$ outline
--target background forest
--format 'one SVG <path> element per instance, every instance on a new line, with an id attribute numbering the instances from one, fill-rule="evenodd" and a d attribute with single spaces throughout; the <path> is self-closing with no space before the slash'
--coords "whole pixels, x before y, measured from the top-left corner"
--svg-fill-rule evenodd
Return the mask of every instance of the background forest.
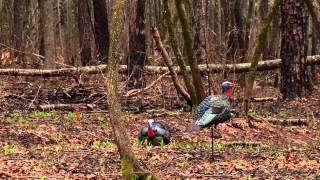
<path id="1" fill-rule="evenodd" d="M 0 56 L 1 64 L 0 75 L 2 79 L 0 86 L 0 154 L 0 178 L 42 179 L 83 178 L 129 179 L 138 177 L 158 179 L 187 178 L 193 177 L 223 179 L 236 178 L 320 178 L 319 112 L 320 102 L 319 96 L 320 32 L 320 0 L 129 0 L 0 0 Z M 214 140 L 214 144 L 210 143 L 210 128 L 194 134 L 187 133 L 186 129 L 194 120 L 194 110 L 206 96 L 221 93 L 221 84 L 224 80 L 236 83 L 232 98 L 232 106 L 241 114 L 216 128 L 222 137 Z M 167 124 L 172 136 L 169 145 L 154 146 L 140 142 L 136 137 L 141 128 L 147 126 L 148 118 Z M 212 146 L 218 158 L 212 160 L 209 153 Z"/>

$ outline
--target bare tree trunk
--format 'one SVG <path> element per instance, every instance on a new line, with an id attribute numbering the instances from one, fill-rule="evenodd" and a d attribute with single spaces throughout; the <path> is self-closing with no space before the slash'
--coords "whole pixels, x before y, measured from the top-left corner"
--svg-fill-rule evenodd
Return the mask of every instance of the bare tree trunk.
<path id="1" fill-rule="evenodd" d="M 318 5 L 317 5 L 311 0 L 305 0 L 305 2 L 308 8 L 310 14 L 312 18 L 313 27 L 314 25 L 315 29 L 313 30 L 317 31 L 318 34 L 320 34 L 320 13 L 318 9 L 319 9 L 320 4 Z"/>
<path id="2" fill-rule="evenodd" d="M 131 144 L 125 127 L 126 127 L 127 118 L 121 109 L 120 100 L 118 93 L 118 72 L 120 56 L 119 57 L 120 48 L 118 44 L 118 39 L 120 38 L 123 24 L 123 19 L 122 19 L 125 7 L 124 8 L 125 1 L 119 0 L 115 0 L 114 11 L 115 11 L 112 22 L 112 28 L 110 39 L 110 53 L 108 70 L 106 87 L 107 91 L 107 104 L 108 102 L 110 121 L 112 126 L 114 138 L 117 145 L 120 156 L 121 162 L 121 167 L 122 175 L 124 179 L 136 179 L 140 177 L 148 177 L 152 179 L 155 177 L 151 174 L 144 171 L 139 165 L 132 151 Z"/>
<path id="3" fill-rule="evenodd" d="M 251 23 L 252 25 L 253 18 L 252 18 L 254 14 L 255 8 L 254 2 L 256 1 L 253 0 L 249 0 L 248 14 L 246 18 L 246 22 L 245 27 L 246 25 L 245 32 L 245 39 L 246 49 L 250 48 L 249 47 L 250 39 L 249 40 L 250 35 Z"/>
<path id="4" fill-rule="evenodd" d="M 186 67 L 185 62 L 179 49 L 177 39 L 175 35 L 174 29 L 174 25 L 172 21 L 171 13 L 169 7 L 168 0 L 164 0 L 163 3 L 164 12 L 164 16 L 165 22 L 167 26 L 169 36 L 169 40 L 173 51 L 175 55 L 177 62 L 177 63 L 179 66 L 180 67 L 184 82 L 190 96 L 190 97 L 192 104 L 192 105 L 196 105 L 197 100 L 196 97 L 194 88 L 191 83 L 191 80 L 189 76 L 186 71 Z"/>
<path id="5" fill-rule="evenodd" d="M 104 0 L 93 0 L 94 15 L 94 19 L 95 35 L 96 47 L 97 45 L 98 58 L 101 62 L 107 64 L 109 48 L 109 31 L 106 5 L 106 1 Z"/>
<path id="6" fill-rule="evenodd" d="M 320 30 L 320 12 L 318 11 L 320 4 L 316 4 L 316 2 L 310 0 L 306 0 L 305 2 L 311 15 L 312 19 L 312 40 L 311 54 L 319 53 L 319 42 L 320 34 L 319 36 Z M 317 82 L 318 80 L 316 69 L 318 67 L 312 66 L 311 65 L 312 76 L 312 80 L 313 82 Z"/>
<path id="7" fill-rule="evenodd" d="M 242 63 L 245 61 L 246 53 L 247 50 L 245 45 L 245 41 L 244 36 L 245 38 L 244 31 L 244 26 L 243 28 L 244 23 L 243 18 L 243 14 L 242 10 L 243 8 L 243 4 L 246 3 L 242 1 L 244 0 L 236 0 L 234 7 L 234 11 L 235 23 L 237 29 L 236 30 L 237 39 L 238 43 L 238 47 L 240 52 L 238 53 L 239 55 L 240 63 Z"/>
<path id="8" fill-rule="evenodd" d="M 10 45 L 12 32 L 13 28 L 12 29 L 13 23 L 12 25 L 13 19 L 13 12 L 12 14 L 13 8 L 13 1 L 7 0 L 3 0 L 5 1 L 2 1 L 1 16 L 1 31 L 0 42 L 1 42 L 7 45 Z"/>
<path id="9" fill-rule="evenodd" d="M 28 27 L 28 37 L 25 37 L 25 48 L 28 52 L 33 53 L 39 54 L 39 44 L 38 40 L 39 36 L 39 12 L 38 1 L 36 0 L 30 0 L 28 4 L 27 10 L 28 21 L 27 19 Z M 25 62 L 25 64 L 28 64 L 32 66 L 30 67 L 37 68 L 38 68 L 40 64 L 41 59 L 38 57 L 36 58 L 33 56 L 29 57 L 26 57 Z"/>
<path id="10" fill-rule="evenodd" d="M 283 0 L 281 6 L 281 15 L 282 19 L 281 24 L 281 34 L 282 38 L 281 45 L 281 58 L 283 63 L 281 69 L 281 86 L 280 90 L 283 95 L 283 98 L 293 98 L 299 96 L 303 96 L 312 91 L 312 82 L 310 69 L 306 66 L 307 50 L 308 45 L 307 41 L 307 37 L 308 19 L 303 0 Z"/>
<path id="11" fill-rule="evenodd" d="M 54 19 L 55 15 L 54 10 L 55 4 L 56 6 L 55 0 L 38 0 L 40 12 L 40 34 L 42 38 L 40 38 L 40 52 L 41 54 L 42 52 L 45 57 L 44 67 L 48 69 L 51 69 L 56 67 L 55 61 L 56 57 L 55 38 L 55 23 Z"/>
<path id="12" fill-rule="evenodd" d="M 142 87 L 142 71 L 144 67 L 146 59 L 146 53 L 145 30 L 145 18 L 144 14 L 145 8 L 145 0 L 133 0 L 132 3 L 131 14 L 131 18 L 129 26 L 129 45 L 128 68 L 129 82 L 128 84 L 129 88 L 138 88 Z"/>
<path id="13" fill-rule="evenodd" d="M 205 41 L 204 37 L 202 33 L 204 29 L 204 23 L 205 25 L 204 18 L 202 11 L 203 6 L 202 4 L 202 0 L 195 0 L 194 2 L 193 0 L 194 12 L 194 22 L 193 26 L 194 32 L 194 38 L 193 47 L 194 49 L 197 62 L 198 63 L 204 63 L 206 59 L 205 56 L 206 56 L 205 49 Z"/>
<path id="14" fill-rule="evenodd" d="M 197 64 L 194 52 L 192 45 L 193 45 L 192 32 L 186 17 L 186 14 L 182 0 L 175 0 L 177 12 L 179 18 L 181 23 L 185 49 L 191 69 L 191 71 L 193 82 L 195 88 L 197 99 L 197 104 L 201 102 L 205 97 L 205 92 L 203 84 L 201 78 L 200 72 L 198 67 Z"/>
<path id="15" fill-rule="evenodd" d="M 260 3 L 259 9 L 260 21 L 262 22 L 266 17 L 268 10 L 268 6 L 269 0 L 261 0 Z M 268 51 L 269 53 L 268 49 L 269 47 L 268 44 L 266 48 L 264 48 L 262 55 L 263 59 L 269 58 Z M 269 35 L 268 35 L 270 38 L 270 32 L 269 30 Z"/>
<path id="16" fill-rule="evenodd" d="M 249 105 L 251 97 L 253 85 L 256 73 L 258 63 L 264 46 L 267 39 L 268 34 L 268 30 L 269 28 L 274 15 L 279 8 L 278 8 L 281 2 L 281 0 L 275 0 L 273 6 L 271 10 L 268 14 L 265 20 L 263 20 L 261 29 L 258 36 L 257 43 L 254 48 L 254 50 L 253 55 L 251 60 L 251 64 L 248 81 L 246 85 L 245 96 L 245 102 L 244 109 L 246 114 L 248 113 L 249 109 Z"/>
<path id="17" fill-rule="evenodd" d="M 318 27 L 314 26 L 313 25 L 312 34 L 312 45 L 311 54 L 314 55 L 314 54 L 319 53 L 319 49 L 318 45 L 320 41 L 319 40 L 320 35 L 316 32 L 319 32 L 315 29 Z M 318 79 L 316 72 L 316 68 L 318 67 L 315 66 L 311 66 L 312 76 L 312 81 L 317 83 Z"/>
<path id="18" fill-rule="evenodd" d="M 267 14 L 269 5 L 267 4 L 269 4 L 269 0 L 261 0 L 260 3 L 259 14 L 260 12 L 260 17 L 262 20 L 265 19 L 265 18 Z"/>
<path id="19" fill-rule="evenodd" d="M 80 53 L 82 65 L 89 65 L 91 62 L 92 57 L 91 56 L 91 41 L 92 33 L 91 24 L 89 3 L 87 0 L 79 0 L 78 7 L 79 24 L 80 44 Z"/>
<path id="20" fill-rule="evenodd" d="M 58 0 L 58 9 L 59 27 L 59 42 L 61 50 L 60 51 L 61 55 L 63 59 L 63 63 L 68 65 L 72 64 L 70 62 L 71 55 L 70 57 L 70 46 L 68 46 L 68 41 L 71 39 L 68 39 L 68 32 L 69 30 L 67 24 L 68 26 L 68 11 L 72 10 L 71 9 L 67 9 L 67 4 L 66 0 Z"/>
<path id="21" fill-rule="evenodd" d="M 79 21 L 78 8 L 79 0 L 75 0 L 71 1 L 67 0 L 69 1 L 66 1 L 67 5 L 67 26 L 68 32 L 66 32 L 66 36 L 67 41 L 66 44 L 67 50 L 69 53 L 69 59 L 66 59 L 66 63 L 69 65 L 77 66 L 81 66 L 81 58 L 79 53 L 80 45 L 79 25 Z"/>
<path id="22" fill-rule="evenodd" d="M 27 2 L 26 0 L 21 1 L 17 0 L 14 0 L 13 5 L 13 26 L 12 43 L 14 48 L 20 51 L 24 51 L 23 48 L 24 47 L 23 36 L 27 34 L 24 32 L 26 20 Z M 18 59 L 18 61 L 24 61 L 24 57 L 22 53 L 20 54 L 16 51 L 14 51 L 14 57 Z M 26 64 L 23 62 L 21 62 L 21 64 Z"/>
<path id="23" fill-rule="evenodd" d="M 280 19 L 281 19 L 280 15 L 280 11 L 279 9 L 274 16 L 271 27 L 269 35 L 270 35 L 268 39 L 268 46 L 266 54 L 268 55 L 268 57 L 272 59 L 275 58 L 279 57 L 280 48 Z M 280 9 L 280 7 L 278 8 Z"/>

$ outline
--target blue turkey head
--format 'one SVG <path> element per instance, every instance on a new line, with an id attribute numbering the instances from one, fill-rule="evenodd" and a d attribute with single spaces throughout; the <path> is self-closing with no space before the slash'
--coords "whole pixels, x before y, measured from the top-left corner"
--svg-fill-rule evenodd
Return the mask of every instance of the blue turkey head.
<path id="1" fill-rule="evenodd" d="M 235 84 L 231 82 L 227 81 L 223 82 L 222 85 L 223 93 L 224 93 L 229 97 L 231 97 L 231 91 L 235 86 Z"/>

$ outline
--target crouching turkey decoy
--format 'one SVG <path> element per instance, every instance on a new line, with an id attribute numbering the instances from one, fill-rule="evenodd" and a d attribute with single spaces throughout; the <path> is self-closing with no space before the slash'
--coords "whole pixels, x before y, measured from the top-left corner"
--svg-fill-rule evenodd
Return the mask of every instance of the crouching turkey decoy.
<path id="1" fill-rule="evenodd" d="M 159 122 L 155 122 L 153 119 L 149 119 L 148 122 L 148 126 L 141 129 L 138 139 L 143 142 L 145 141 L 149 142 L 153 145 L 157 145 L 166 144 L 170 143 L 170 138 L 171 138 L 169 130 L 169 128 L 165 125 Z"/>
<path id="2" fill-rule="evenodd" d="M 212 158 L 213 156 L 213 143 L 214 129 L 218 124 L 226 122 L 228 120 L 232 117 L 232 113 L 238 114 L 237 112 L 231 109 L 230 108 L 230 98 L 232 93 L 231 92 L 232 90 L 235 86 L 235 84 L 228 81 L 226 81 L 222 83 L 222 94 L 220 95 L 212 95 L 207 97 L 200 103 L 196 109 L 195 114 L 195 122 L 188 127 L 187 131 L 190 132 L 200 131 L 203 128 L 208 127 L 212 127 L 212 131 L 211 135 L 212 141 Z"/>

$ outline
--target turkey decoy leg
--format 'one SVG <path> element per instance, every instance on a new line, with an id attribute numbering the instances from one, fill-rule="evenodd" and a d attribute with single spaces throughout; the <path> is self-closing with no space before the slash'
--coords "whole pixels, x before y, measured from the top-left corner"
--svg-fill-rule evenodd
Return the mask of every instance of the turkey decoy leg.
<path id="1" fill-rule="evenodd" d="M 212 126 L 211 129 L 211 145 L 212 149 L 211 147 L 212 152 L 211 156 L 212 154 L 212 162 L 214 159 L 214 155 L 213 150 L 214 152 L 213 144 L 214 130 L 214 126 Z"/>

